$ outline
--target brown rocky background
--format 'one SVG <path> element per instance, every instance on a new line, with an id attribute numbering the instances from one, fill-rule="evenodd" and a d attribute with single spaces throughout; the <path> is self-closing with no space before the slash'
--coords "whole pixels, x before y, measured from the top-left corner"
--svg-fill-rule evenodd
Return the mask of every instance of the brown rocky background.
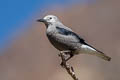
<path id="1" fill-rule="evenodd" d="M 112 57 L 112 58 L 111 62 L 107 62 L 101 59 L 94 56 L 84 55 L 80 55 L 76 56 L 69 61 L 70 64 L 74 66 L 75 70 L 76 73 L 79 78 L 79 80 L 119 80 L 120 78 L 120 26 L 120 1 L 118 0 L 100 0 L 95 3 L 91 4 L 79 5 L 80 4 L 72 5 L 72 7 L 63 8 L 65 9 L 61 8 L 54 9 L 45 13 L 44 12 L 42 17 L 45 15 L 49 14 L 53 14 L 59 17 L 62 22 L 66 25 L 73 29 L 76 33 L 80 34 L 89 44 L 93 45 L 98 49 L 102 51 L 108 55 Z M 59 53 L 49 42 L 46 36 L 45 31 L 45 26 L 42 24 L 34 21 L 32 25 L 32 28 L 27 31 L 22 35 L 15 40 L 13 44 L 4 54 L 3 56 L 0 56 L 0 80 L 72 80 L 72 79 L 63 68 L 59 65 L 60 61 L 57 54 Z"/>

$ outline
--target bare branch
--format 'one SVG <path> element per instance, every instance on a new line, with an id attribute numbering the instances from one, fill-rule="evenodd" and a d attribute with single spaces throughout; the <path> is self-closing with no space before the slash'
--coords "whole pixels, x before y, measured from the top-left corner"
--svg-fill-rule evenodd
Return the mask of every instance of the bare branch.
<path id="1" fill-rule="evenodd" d="M 66 69 L 66 70 L 68 73 L 73 79 L 74 80 L 78 80 L 78 79 L 75 74 L 73 67 L 68 64 L 67 63 L 65 59 L 65 53 L 62 52 L 58 55 L 61 57 L 62 61 L 62 62 L 61 66 Z"/>

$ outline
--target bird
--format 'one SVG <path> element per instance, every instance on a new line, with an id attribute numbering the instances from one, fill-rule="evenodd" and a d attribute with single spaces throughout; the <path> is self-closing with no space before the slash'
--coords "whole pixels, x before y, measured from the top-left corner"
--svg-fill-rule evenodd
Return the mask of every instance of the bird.
<path id="1" fill-rule="evenodd" d="M 87 54 L 94 55 L 104 60 L 109 61 L 111 60 L 111 57 L 107 56 L 106 54 L 99 50 L 95 48 L 89 44 L 80 36 L 76 33 L 70 28 L 66 26 L 63 24 L 62 23 L 56 16 L 52 15 L 48 15 L 43 18 L 37 20 L 37 22 L 43 22 L 45 24 L 46 28 L 46 34 L 48 38 L 48 39 L 53 46 L 58 50 L 61 52 L 65 53 L 65 54 L 70 56 L 65 60 L 67 61 L 73 57 L 74 55 L 83 54 Z"/>

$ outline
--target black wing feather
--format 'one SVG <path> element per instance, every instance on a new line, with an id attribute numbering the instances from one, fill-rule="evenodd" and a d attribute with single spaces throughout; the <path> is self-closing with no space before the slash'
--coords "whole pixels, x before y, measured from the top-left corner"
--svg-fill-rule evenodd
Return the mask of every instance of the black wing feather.
<path id="1" fill-rule="evenodd" d="M 80 43 L 85 44 L 86 44 L 84 39 L 77 35 L 76 33 L 66 29 L 60 27 L 56 27 L 56 28 L 59 32 L 61 34 L 68 36 L 68 35 L 72 35 L 76 37 L 79 41 Z"/>
<path id="2" fill-rule="evenodd" d="M 58 29 L 59 33 L 67 36 L 68 35 L 72 35 L 76 37 L 79 41 L 81 43 L 87 45 L 91 47 L 97 51 L 104 54 L 104 53 L 98 50 L 92 46 L 86 43 L 84 39 L 79 36 L 75 33 L 69 30 L 63 28 L 57 27 L 56 28 Z"/>

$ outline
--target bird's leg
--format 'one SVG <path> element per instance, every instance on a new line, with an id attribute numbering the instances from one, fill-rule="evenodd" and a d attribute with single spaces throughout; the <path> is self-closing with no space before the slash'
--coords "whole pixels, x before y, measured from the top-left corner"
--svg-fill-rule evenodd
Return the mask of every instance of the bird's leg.
<path id="1" fill-rule="evenodd" d="M 65 60 L 67 61 L 73 57 L 74 55 L 71 53 L 72 54 L 68 54 L 71 55 Z"/>
<path id="2" fill-rule="evenodd" d="M 72 52 L 70 50 L 66 50 L 64 51 L 60 51 L 60 54 L 58 54 L 59 57 L 61 53 L 64 53 L 66 55 L 70 54 Z"/>
<path id="3" fill-rule="evenodd" d="M 61 51 L 61 53 L 66 53 L 64 54 L 68 55 L 70 56 L 64 61 L 67 61 L 74 56 L 72 53 L 72 51 L 68 50 L 64 51 Z"/>
<path id="4" fill-rule="evenodd" d="M 68 55 L 70 56 L 66 59 L 65 60 L 66 62 L 74 56 L 71 51 L 67 50 L 65 51 L 61 51 L 60 54 L 63 53 L 66 55 Z M 60 65 L 63 66 L 63 62 L 62 61 Z"/>

